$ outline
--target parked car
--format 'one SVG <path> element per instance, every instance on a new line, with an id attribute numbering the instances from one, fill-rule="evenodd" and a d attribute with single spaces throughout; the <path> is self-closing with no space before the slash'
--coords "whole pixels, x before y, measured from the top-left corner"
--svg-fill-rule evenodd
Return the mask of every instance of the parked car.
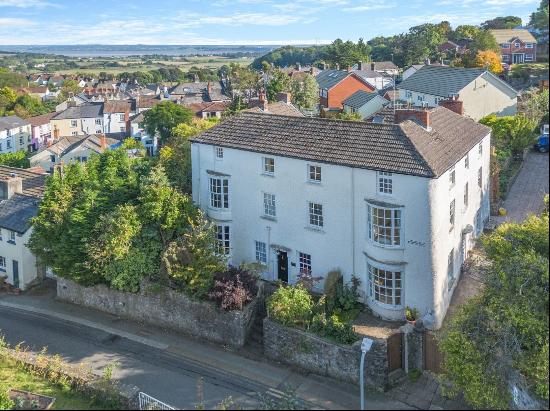
<path id="1" fill-rule="evenodd" d="M 538 152 L 544 153 L 548 152 L 549 148 L 549 136 L 548 134 L 544 134 L 540 136 L 539 135 L 537 142 L 534 146 L 535 150 L 540 151 Z"/>

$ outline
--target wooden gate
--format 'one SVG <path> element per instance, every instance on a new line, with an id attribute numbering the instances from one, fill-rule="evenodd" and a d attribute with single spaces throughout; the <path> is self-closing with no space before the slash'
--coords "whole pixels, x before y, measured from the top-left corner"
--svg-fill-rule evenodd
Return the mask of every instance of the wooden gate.
<path id="1" fill-rule="evenodd" d="M 441 373 L 442 371 L 441 365 L 443 360 L 443 357 L 439 349 L 438 344 L 434 336 L 431 332 L 427 331 L 423 335 L 423 347 L 424 369 L 425 370 L 431 371 L 437 374 Z"/>
<path id="2" fill-rule="evenodd" d="M 389 368 L 389 372 L 391 372 L 403 368 L 403 333 L 397 333 L 392 335 L 388 338 L 387 347 L 387 351 Z"/>

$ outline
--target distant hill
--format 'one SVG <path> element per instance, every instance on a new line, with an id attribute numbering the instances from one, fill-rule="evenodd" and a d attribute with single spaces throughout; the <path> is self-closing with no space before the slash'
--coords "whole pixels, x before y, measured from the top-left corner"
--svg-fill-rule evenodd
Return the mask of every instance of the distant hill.
<path id="1" fill-rule="evenodd" d="M 278 67 L 287 67 L 299 63 L 302 65 L 310 65 L 325 58 L 326 54 L 326 46 L 294 47 L 296 46 L 285 46 L 272 51 L 262 56 L 255 59 L 251 65 L 255 69 L 260 70 L 262 67 L 262 62 L 272 63 Z"/>

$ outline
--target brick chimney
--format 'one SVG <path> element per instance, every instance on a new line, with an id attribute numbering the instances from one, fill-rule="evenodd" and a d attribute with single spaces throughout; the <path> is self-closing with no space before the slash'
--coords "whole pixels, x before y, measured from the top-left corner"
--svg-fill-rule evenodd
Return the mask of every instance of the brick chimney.
<path id="1" fill-rule="evenodd" d="M 264 111 L 268 111 L 268 100 L 267 100 L 265 92 L 261 91 L 259 95 L 259 108 Z"/>
<path id="2" fill-rule="evenodd" d="M 371 62 L 371 70 L 374 71 L 375 71 L 375 66 L 376 68 L 375 62 Z"/>
<path id="3" fill-rule="evenodd" d="M 439 104 L 440 106 L 452 111 L 462 116 L 464 115 L 464 105 L 463 101 L 458 100 L 456 97 L 449 98 L 451 99 L 440 101 Z"/>
<path id="4" fill-rule="evenodd" d="M 411 120 L 422 126 L 422 127 L 428 131 L 431 131 L 430 111 L 429 109 L 415 108 L 410 109 L 397 109 L 395 112 L 394 123 L 398 124 L 408 120 Z"/>
<path id="5" fill-rule="evenodd" d="M 102 135 L 99 135 L 100 145 L 101 148 L 106 149 L 107 147 L 106 136 L 104 134 L 100 134 Z"/>
<path id="6" fill-rule="evenodd" d="M 22 178 L 17 176 L 15 173 L 9 173 L 11 174 L 7 177 L 0 179 L 0 199 L 6 200 L 11 198 L 15 194 L 19 193 L 20 195 L 23 191 L 22 186 Z"/>
<path id="7" fill-rule="evenodd" d="M 212 89 L 213 91 L 212 85 L 210 81 L 208 81 L 207 86 L 207 93 L 209 97 L 212 95 Z"/>
<path id="8" fill-rule="evenodd" d="M 281 102 L 288 104 L 292 103 L 291 102 L 291 93 L 285 92 L 281 92 L 276 95 L 276 101 Z"/>

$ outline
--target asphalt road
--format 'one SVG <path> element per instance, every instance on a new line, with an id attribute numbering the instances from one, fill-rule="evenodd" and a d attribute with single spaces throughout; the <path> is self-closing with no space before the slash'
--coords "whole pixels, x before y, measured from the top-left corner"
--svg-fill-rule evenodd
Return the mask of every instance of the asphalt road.
<path id="1" fill-rule="evenodd" d="M 203 377 L 203 392 L 204 404 L 207 409 L 213 408 L 222 401 L 230 397 L 242 408 L 255 408 L 257 401 L 256 392 L 266 392 L 267 388 L 255 382 L 232 375 L 222 374 L 215 369 L 211 369 L 161 350 L 137 343 L 115 335 L 38 314 L 8 308 L 0 307 L 0 329 L 8 342 L 12 345 L 22 342 L 34 351 L 38 351 L 43 347 L 47 347 L 49 353 L 58 353 L 72 363 L 88 363 L 94 370 L 99 371 L 106 365 L 115 362 L 119 364 L 115 372 L 115 378 L 126 384 L 137 385 L 141 391 L 178 408 L 194 409 L 197 402 L 197 382 Z"/>

